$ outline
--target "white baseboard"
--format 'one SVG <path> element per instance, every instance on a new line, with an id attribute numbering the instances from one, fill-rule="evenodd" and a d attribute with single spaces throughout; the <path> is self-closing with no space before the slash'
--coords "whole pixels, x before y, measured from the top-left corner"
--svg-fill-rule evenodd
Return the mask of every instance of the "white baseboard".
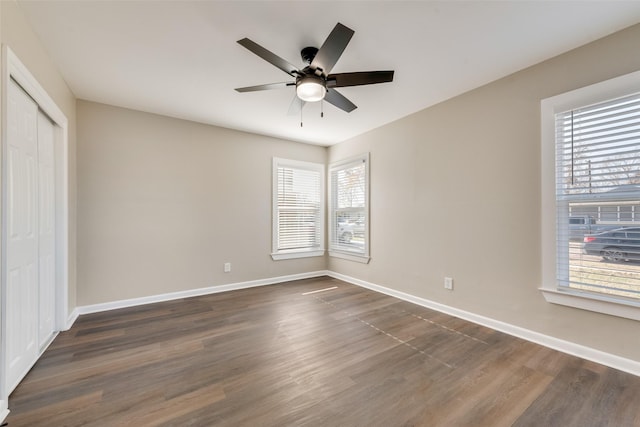
<path id="1" fill-rule="evenodd" d="M 431 309 L 463 319 L 532 342 L 569 354 L 604 365 L 635 375 L 640 377 L 640 362 L 618 356 L 589 347 L 553 337 L 497 320 L 452 307 L 399 291 L 388 288 L 348 276 L 330 271 L 326 274 L 334 278 L 385 294 Z"/>
<path id="2" fill-rule="evenodd" d="M 6 400 L 0 400 L 0 425 L 5 420 L 8 415 L 10 411 L 8 409 Z"/>
<path id="3" fill-rule="evenodd" d="M 255 280 L 215 286 L 168 293 L 144 297 L 116 301 L 76 307 L 69 317 L 69 329 L 79 315 L 94 313 L 111 310 L 154 303 L 223 292 L 281 283 L 291 281 L 324 276 L 329 275 L 326 270 L 319 271 Z"/>
<path id="4" fill-rule="evenodd" d="M 64 331 L 69 330 L 73 325 L 77 319 L 80 314 L 79 309 L 76 307 L 68 317 L 65 326 Z"/>

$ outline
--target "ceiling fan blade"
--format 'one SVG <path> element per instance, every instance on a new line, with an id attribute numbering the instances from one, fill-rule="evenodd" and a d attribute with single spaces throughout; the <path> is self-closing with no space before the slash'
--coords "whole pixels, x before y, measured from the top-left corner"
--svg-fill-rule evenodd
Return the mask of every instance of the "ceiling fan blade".
<path id="1" fill-rule="evenodd" d="M 281 83 L 276 83 L 259 85 L 247 87 L 238 88 L 234 89 L 238 92 L 246 92 L 266 90 L 276 89 L 280 89 L 285 88 L 289 86 L 295 86 L 295 82 L 283 82 Z"/>
<path id="2" fill-rule="evenodd" d="M 353 35 L 354 31 L 339 23 L 337 24 L 327 38 L 315 56 L 310 65 L 311 68 L 315 70 L 320 70 L 323 75 L 327 76 L 342 54 Z"/>
<path id="3" fill-rule="evenodd" d="M 297 75 L 298 69 L 287 61 L 247 38 L 243 38 L 243 39 L 236 41 L 241 45 L 258 56 L 290 75 L 294 77 Z"/>
<path id="4" fill-rule="evenodd" d="M 292 100 L 288 110 L 287 115 L 292 116 L 300 114 L 300 113 L 306 102 L 300 99 L 297 95 L 298 94 L 294 94 L 294 96 Z"/>
<path id="5" fill-rule="evenodd" d="M 327 87 L 342 87 L 364 85 L 391 82 L 393 81 L 394 71 L 370 71 L 368 72 L 356 72 L 346 73 L 330 74 L 327 78 Z"/>
<path id="6" fill-rule="evenodd" d="M 352 111 L 358 107 L 341 94 L 334 89 L 328 89 L 326 94 L 324 100 L 341 109 L 348 113 Z"/>

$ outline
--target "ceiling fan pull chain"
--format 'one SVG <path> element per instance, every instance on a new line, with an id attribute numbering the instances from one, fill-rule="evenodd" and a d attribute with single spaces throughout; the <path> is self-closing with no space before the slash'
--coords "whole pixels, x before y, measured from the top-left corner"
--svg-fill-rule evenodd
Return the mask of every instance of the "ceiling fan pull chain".
<path id="1" fill-rule="evenodd" d="M 300 111 L 300 126 L 302 129 L 303 125 L 303 108 L 301 108 Z"/>
<path id="2" fill-rule="evenodd" d="M 324 99 L 322 99 L 321 102 L 321 115 L 320 115 L 322 119 L 324 116 L 323 108 L 324 104 Z"/>

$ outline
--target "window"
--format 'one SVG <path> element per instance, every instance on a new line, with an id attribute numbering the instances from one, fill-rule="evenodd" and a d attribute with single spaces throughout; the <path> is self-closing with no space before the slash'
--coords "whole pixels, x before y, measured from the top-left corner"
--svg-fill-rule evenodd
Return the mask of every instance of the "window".
<path id="1" fill-rule="evenodd" d="M 320 256 L 324 255 L 324 165 L 305 162 L 274 158 L 273 163 L 273 229 L 272 258 L 276 260 L 305 257 Z"/>
<path id="2" fill-rule="evenodd" d="M 332 164 L 330 168 L 330 188 L 329 203 L 330 221 L 329 246 L 330 256 L 338 257 L 365 263 L 369 262 L 369 238 L 368 234 L 369 226 L 369 154 L 360 156 Z"/>
<path id="3" fill-rule="evenodd" d="M 638 72 L 551 98 L 542 101 L 543 153 L 543 237 L 543 291 L 548 301 L 640 320 L 640 241 L 637 237 L 640 225 L 640 72 Z"/>

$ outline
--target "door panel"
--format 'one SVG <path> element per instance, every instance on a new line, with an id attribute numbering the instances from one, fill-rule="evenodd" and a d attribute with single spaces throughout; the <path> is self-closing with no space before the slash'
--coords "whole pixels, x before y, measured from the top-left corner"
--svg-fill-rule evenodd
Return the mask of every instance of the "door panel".
<path id="1" fill-rule="evenodd" d="M 10 392 L 33 364 L 38 354 L 38 254 L 37 211 L 38 195 L 37 164 L 37 120 L 38 106 L 15 82 L 10 81 L 7 96 L 9 100 L 7 114 L 8 120 L 7 161 L 6 170 L 8 174 L 5 178 L 8 185 L 5 210 L 9 229 L 6 238 L 6 253 L 5 278 L 7 299 L 5 303 L 8 322 L 7 328 L 6 387 Z"/>
<path id="2" fill-rule="evenodd" d="M 43 113 L 39 111 L 38 116 L 37 138 L 38 146 L 38 202 L 37 217 L 38 221 L 39 263 L 39 346 L 43 348 L 54 334 L 55 304 L 55 226 L 54 161 L 54 130 L 53 125 Z"/>

